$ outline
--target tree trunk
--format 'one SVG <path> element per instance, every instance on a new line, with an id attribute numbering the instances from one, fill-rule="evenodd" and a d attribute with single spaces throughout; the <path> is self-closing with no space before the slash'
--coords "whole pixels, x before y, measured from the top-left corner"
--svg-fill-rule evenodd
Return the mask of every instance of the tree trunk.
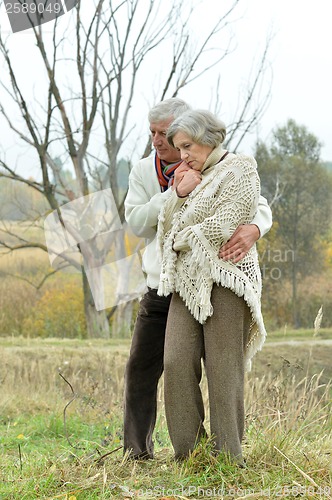
<path id="1" fill-rule="evenodd" d="M 292 308 L 293 324 L 295 329 L 299 328 L 300 326 L 298 318 L 297 297 L 297 271 L 296 264 L 297 263 L 293 262 L 292 271 Z"/>
<path id="2" fill-rule="evenodd" d="M 98 311 L 96 310 L 94 301 L 87 277 L 84 268 L 82 268 L 83 291 L 84 297 L 84 308 L 87 325 L 87 332 L 88 338 L 104 338 L 108 339 L 110 336 L 110 332 L 109 325 L 105 309 Z"/>
<path id="3" fill-rule="evenodd" d="M 115 313 L 113 318 L 112 327 L 112 337 L 121 338 L 126 338 L 130 337 L 132 321 L 134 301 L 129 301 L 118 305 Z"/>
<path id="4" fill-rule="evenodd" d="M 133 259 L 134 255 L 127 255 L 125 244 L 125 231 L 123 230 L 118 236 L 115 241 L 115 247 L 116 263 L 118 268 L 117 285 L 116 295 L 117 299 L 117 307 L 113 317 L 112 326 L 112 337 L 130 337 L 134 300 L 138 296 L 135 288 L 134 283 L 131 279 L 136 273 L 133 267 L 134 260 Z M 141 270 L 141 265 L 139 262 L 140 272 Z"/>

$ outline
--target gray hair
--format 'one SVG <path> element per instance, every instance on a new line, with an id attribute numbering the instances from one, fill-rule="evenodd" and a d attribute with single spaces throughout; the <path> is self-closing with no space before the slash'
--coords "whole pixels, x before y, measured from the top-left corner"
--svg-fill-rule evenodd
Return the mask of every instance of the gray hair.
<path id="1" fill-rule="evenodd" d="M 166 137 L 170 145 L 174 147 L 173 138 L 177 132 L 182 132 L 187 135 L 196 143 L 204 145 L 208 145 L 215 148 L 222 144 L 226 136 L 226 129 L 225 124 L 209 111 L 205 110 L 189 110 L 174 120 L 168 129 Z"/>
<path id="2" fill-rule="evenodd" d="M 158 123 L 170 119 L 174 119 L 178 117 L 185 112 L 191 109 L 190 105 L 183 100 L 178 98 L 171 98 L 162 101 L 153 107 L 150 111 L 148 115 L 148 119 L 150 123 Z"/>

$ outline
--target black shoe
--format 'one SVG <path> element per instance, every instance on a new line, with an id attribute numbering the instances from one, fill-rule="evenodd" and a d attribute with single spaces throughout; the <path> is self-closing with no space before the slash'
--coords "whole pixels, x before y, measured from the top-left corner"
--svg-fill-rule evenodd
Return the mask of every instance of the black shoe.
<path id="1" fill-rule="evenodd" d="M 147 451 L 137 454 L 129 453 L 126 457 L 130 460 L 140 461 L 141 460 L 147 460 L 154 459 L 154 456 L 148 452 Z"/>

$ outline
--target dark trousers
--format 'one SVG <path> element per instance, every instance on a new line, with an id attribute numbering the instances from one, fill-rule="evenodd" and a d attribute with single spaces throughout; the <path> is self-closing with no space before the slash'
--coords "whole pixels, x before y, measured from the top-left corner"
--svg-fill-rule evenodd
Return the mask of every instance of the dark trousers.
<path id="1" fill-rule="evenodd" d="M 161 297 L 157 295 L 157 290 L 150 289 L 141 300 L 135 325 L 129 359 L 127 363 L 125 375 L 124 422 L 124 451 L 129 451 L 131 456 L 135 458 L 153 458 L 153 446 L 152 435 L 155 427 L 157 408 L 157 392 L 158 382 L 163 372 L 163 360 L 166 323 L 171 296 Z"/>

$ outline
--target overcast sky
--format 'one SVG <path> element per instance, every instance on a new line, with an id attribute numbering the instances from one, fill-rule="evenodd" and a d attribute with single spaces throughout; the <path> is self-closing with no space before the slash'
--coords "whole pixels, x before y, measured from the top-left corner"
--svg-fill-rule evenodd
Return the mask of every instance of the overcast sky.
<path id="1" fill-rule="evenodd" d="M 288 118 L 293 118 L 300 124 L 304 125 L 324 143 L 322 154 L 324 160 L 332 161 L 332 31 L 331 27 L 332 13 L 332 0 L 318 0 L 314 2 L 307 0 L 246 0 L 246 12 L 237 25 L 237 32 L 242 47 L 237 54 L 239 61 L 254 53 L 265 31 L 271 27 L 275 35 L 273 40 L 270 60 L 273 73 L 272 97 L 270 105 L 261 123 L 259 132 L 263 139 L 268 136 L 270 130 L 277 125 L 285 123 Z"/>
<path id="2" fill-rule="evenodd" d="M 227 69 L 234 77 L 224 88 L 223 105 L 227 117 L 227 105 L 235 105 L 234 96 L 235 85 L 231 86 L 233 82 L 241 85 L 245 80 L 253 64 L 263 51 L 267 35 L 274 34 L 269 52 L 269 69 L 266 74 L 266 80 L 272 75 L 272 93 L 269 106 L 260 122 L 258 129 L 247 140 L 245 146 L 253 144 L 257 135 L 264 140 L 268 140 L 272 129 L 277 126 L 285 124 L 288 118 L 292 118 L 298 123 L 307 127 L 309 131 L 315 134 L 324 145 L 322 149 L 322 156 L 324 160 L 332 161 L 332 33 L 331 25 L 332 15 L 332 0 L 318 0 L 314 2 L 307 0 L 242 0 L 239 5 L 237 21 L 232 26 L 237 46 L 235 51 L 226 63 Z M 201 13 L 200 22 L 204 16 L 209 17 L 215 5 L 224 3 L 219 0 L 205 0 Z"/>
<path id="3" fill-rule="evenodd" d="M 235 105 L 239 88 L 245 85 L 251 69 L 262 53 L 268 33 L 274 34 L 269 54 L 269 69 L 265 78 L 269 82 L 272 74 L 272 92 L 270 104 L 258 126 L 240 149 L 246 148 L 250 152 L 257 137 L 267 141 L 273 128 L 285 124 L 288 118 L 293 118 L 298 124 L 306 126 L 310 132 L 314 133 L 323 144 L 322 159 L 332 161 L 332 63 L 332 31 L 331 27 L 332 11 L 332 0 L 317 0 L 313 3 L 308 0 L 241 0 L 231 28 L 236 46 L 234 51 L 223 67 L 227 77 L 222 85 L 221 98 L 222 103 L 221 114 L 225 122 L 231 119 L 231 112 Z M 230 0 L 203 0 L 201 9 L 192 21 L 192 30 L 198 34 L 204 24 L 211 21 L 211 16 L 215 16 L 217 11 L 221 12 L 225 4 L 231 4 Z M 188 87 L 180 96 L 187 99 L 194 107 L 207 107 L 209 100 L 207 96 L 203 99 L 204 93 Z M 18 46 L 27 42 L 28 32 L 11 34 Z M 3 3 L 0 8 L 0 19 L 1 27 L 10 30 Z M 22 50 L 22 66 L 27 63 L 27 55 Z M 30 79 L 34 78 L 33 65 L 30 64 Z M 201 89 L 206 88 L 200 84 Z"/>

